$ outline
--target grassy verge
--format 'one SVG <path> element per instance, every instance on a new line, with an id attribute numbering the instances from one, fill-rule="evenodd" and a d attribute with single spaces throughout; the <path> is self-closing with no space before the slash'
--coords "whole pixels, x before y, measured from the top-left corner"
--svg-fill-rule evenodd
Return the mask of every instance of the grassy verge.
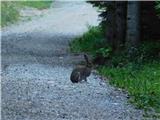
<path id="1" fill-rule="evenodd" d="M 72 52 L 79 52 L 83 51 L 84 52 L 95 53 L 97 49 L 104 45 L 103 33 L 100 27 L 96 26 L 98 27 L 88 27 L 88 32 L 85 33 L 85 35 L 84 33 L 82 37 L 75 38 L 75 40 L 70 43 L 70 48 Z"/>
<path id="2" fill-rule="evenodd" d="M 130 96 L 130 97 L 129 101 L 133 103 L 139 108 L 147 109 L 149 108 L 153 108 L 157 111 L 160 112 L 160 62 L 158 58 L 157 57 L 157 51 L 158 53 L 160 47 L 160 43 L 146 42 L 141 45 L 141 46 L 138 51 L 137 55 L 133 58 L 127 58 L 124 51 L 121 55 L 111 56 L 110 64 L 112 64 L 111 66 L 105 65 L 102 66 L 98 68 L 99 73 L 108 78 L 109 78 L 109 82 L 110 84 L 115 86 L 126 90 Z M 101 52 L 104 57 L 108 52 L 105 44 L 103 38 L 103 33 L 99 27 L 92 27 L 94 28 L 89 28 L 89 31 L 82 36 L 82 37 L 74 39 L 70 45 L 71 51 L 76 52 L 87 52 L 93 55 L 98 52 Z M 122 63 L 119 65 L 117 64 Z"/>
<path id="3" fill-rule="evenodd" d="M 99 67 L 99 72 L 109 78 L 109 80 L 110 84 L 114 85 L 114 86 L 122 88 L 128 91 L 128 92 L 131 97 L 130 101 L 134 103 L 138 108 L 148 108 L 153 107 L 160 112 L 160 63 L 159 63 L 156 61 L 151 63 L 145 64 L 142 65 L 141 68 L 137 69 L 133 68 L 137 65 L 132 64 L 132 62 L 129 66 L 129 63 L 126 67 L 118 68 L 112 68 L 104 66 L 100 68 Z"/>
<path id="4" fill-rule="evenodd" d="M 9 24 L 7 23 L 13 23 L 18 20 L 19 16 L 20 16 L 18 10 L 17 6 L 16 6 L 15 2 L 3 2 L 5 1 L 1 2 L 1 26 L 3 27 L 7 25 Z"/>
<path id="5" fill-rule="evenodd" d="M 40 9 L 45 9 L 49 7 L 50 7 L 51 3 L 53 2 L 51 1 L 2 1 L 1 4 L 1 26 L 3 27 L 11 23 L 12 23 L 16 22 L 19 18 L 20 17 L 19 10 L 24 7 L 26 6 L 35 8 Z"/>
<path id="6" fill-rule="evenodd" d="M 53 1 L 20 1 L 19 4 L 21 4 L 21 5 L 35 8 L 40 9 L 44 9 L 49 8 L 52 2 Z"/>

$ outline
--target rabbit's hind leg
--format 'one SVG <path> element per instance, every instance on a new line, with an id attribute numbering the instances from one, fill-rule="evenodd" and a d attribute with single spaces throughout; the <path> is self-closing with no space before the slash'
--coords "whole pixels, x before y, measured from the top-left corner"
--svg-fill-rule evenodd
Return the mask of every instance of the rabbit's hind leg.
<path id="1" fill-rule="evenodd" d="M 87 82 L 87 77 L 84 78 L 85 82 Z"/>
<path id="2" fill-rule="evenodd" d="M 80 81 L 80 83 L 83 83 L 87 81 L 87 79 L 85 77 L 81 76 Z"/>
<path id="3" fill-rule="evenodd" d="M 86 83 L 90 83 L 87 81 L 87 77 L 85 77 L 84 80 Z"/>

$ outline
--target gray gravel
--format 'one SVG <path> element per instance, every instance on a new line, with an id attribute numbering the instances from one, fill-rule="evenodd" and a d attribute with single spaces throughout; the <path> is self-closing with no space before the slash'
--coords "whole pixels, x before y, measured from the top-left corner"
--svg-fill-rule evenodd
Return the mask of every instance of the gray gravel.
<path id="1" fill-rule="evenodd" d="M 71 83 L 69 79 L 73 66 L 83 60 L 82 55 L 76 55 L 69 53 L 69 49 L 68 45 L 69 41 L 87 31 L 86 25 L 98 25 L 98 12 L 90 4 L 83 2 L 60 2 L 56 1 L 52 7 L 40 18 L 34 17 L 31 21 L 25 22 L 20 22 L 17 24 L 2 29 L 2 95 L 2 120 L 141 120 L 143 112 L 134 108 L 133 106 L 127 103 L 127 95 L 120 90 L 118 90 L 108 84 L 108 82 L 94 72 L 92 74 L 88 79 L 88 83 L 84 82 L 76 84 Z"/>

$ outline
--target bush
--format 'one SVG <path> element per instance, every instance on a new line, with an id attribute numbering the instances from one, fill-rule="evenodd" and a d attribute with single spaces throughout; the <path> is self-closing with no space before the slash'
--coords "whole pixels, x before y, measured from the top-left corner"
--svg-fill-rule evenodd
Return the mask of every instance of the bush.
<path id="1" fill-rule="evenodd" d="M 134 56 L 129 56 L 127 51 L 123 50 L 117 54 L 112 54 L 112 49 L 110 49 L 109 45 L 108 47 L 104 40 L 104 35 L 101 28 L 99 27 L 90 27 L 89 31 L 86 33 L 81 37 L 75 39 L 70 45 L 72 51 L 77 52 L 87 52 L 91 54 L 97 58 L 102 64 L 103 62 L 103 66 L 98 68 L 99 73 L 109 78 L 110 85 L 111 84 L 115 86 L 126 90 L 130 96 L 130 101 L 135 104 L 138 108 L 142 108 L 147 109 L 151 107 L 155 108 L 156 110 L 160 112 L 160 60 L 159 62 L 160 56 L 160 44 L 159 42 L 145 41 L 138 47 Z M 108 64 L 104 64 L 107 60 Z"/>
<path id="2" fill-rule="evenodd" d="M 44 9 L 49 8 L 51 4 L 53 1 L 21 1 L 18 3 L 24 6 L 27 6 L 39 9 Z"/>
<path id="3" fill-rule="evenodd" d="M 18 20 L 20 16 L 19 11 L 19 9 L 24 7 L 26 6 L 33 7 L 39 9 L 44 9 L 50 7 L 50 6 L 53 1 L 12 1 L 14 2 L 8 1 L 2 1 L 1 4 L 1 26 L 3 27 L 9 24 L 9 23 L 13 23 L 17 21 Z"/>
<path id="4" fill-rule="evenodd" d="M 119 68 L 118 66 L 117 68 L 113 67 L 112 68 L 108 67 L 105 66 L 98 69 L 100 73 L 100 74 L 104 75 L 109 78 L 109 80 L 110 84 L 115 85 L 113 86 L 119 87 L 128 91 L 128 92 L 131 97 L 130 101 L 131 100 L 138 108 L 146 108 L 153 107 L 157 109 L 158 110 L 160 110 L 160 68 L 160 63 L 158 62 L 152 62 L 154 63 L 145 64 L 139 69 L 135 69 L 135 64 L 131 63 L 129 64 L 125 67 Z"/>
<path id="5" fill-rule="evenodd" d="M 103 37 L 103 33 L 101 29 L 101 27 L 88 27 L 88 32 L 85 33 L 85 35 L 84 33 L 82 37 L 79 37 L 73 40 L 70 44 L 70 50 L 73 52 L 82 52 L 82 51 L 90 53 L 95 53 L 97 49 L 102 48 L 100 47 L 105 46 Z"/>
<path id="6" fill-rule="evenodd" d="M 160 16 L 160 1 L 156 1 L 156 5 L 155 8 L 157 12 L 158 16 Z"/>
<path id="7" fill-rule="evenodd" d="M 13 23 L 18 20 L 19 16 L 18 8 L 17 7 L 15 3 L 15 2 L 2 1 L 1 4 L 1 25 L 2 27 L 8 25 L 9 23 Z"/>

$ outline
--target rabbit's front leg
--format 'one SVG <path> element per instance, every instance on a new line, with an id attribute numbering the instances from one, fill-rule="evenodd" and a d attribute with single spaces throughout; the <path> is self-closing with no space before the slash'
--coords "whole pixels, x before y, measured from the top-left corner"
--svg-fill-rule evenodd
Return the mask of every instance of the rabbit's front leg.
<path id="1" fill-rule="evenodd" d="M 83 79 L 87 82 L 87 78 Z"/>
<path id="2" fill-rule="evenodd" d="M 90 83 L 87 81 L 87 77 L 84 79 L 86 83 Z"/>

